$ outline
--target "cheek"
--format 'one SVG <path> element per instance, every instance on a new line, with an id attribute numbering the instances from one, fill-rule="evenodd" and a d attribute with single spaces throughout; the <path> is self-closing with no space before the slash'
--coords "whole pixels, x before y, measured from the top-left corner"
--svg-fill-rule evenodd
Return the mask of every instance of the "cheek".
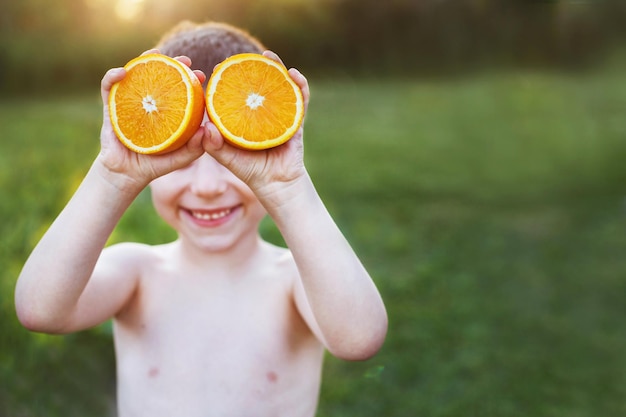
<path id="1" fill-rule="evenodd" d="M 261 202 L 256 201 L 256 202 L 250 205 L 250 210 L 251 216 L 254 220 L 256 222 L 260 222 L 267 214 L 267 213 L 265 209 L 260 203 Z"/>
<path id="2" fill-rule="evenodd" d="M 265 209 L 259 201 L 256 196 L 248 186 L 242 181 L 232 174 L 231 182 L 236 189 L 248 208 L 248 210 L 255 218 L 262 219 L 267 213 Z"/>
<path id="3" fill-rule="evenodd" d="M 166 220 L 175 214 L 174 193 L 168 191 L 168 188 L 158 184 L 151 184 L 150 188 L 150 192 L 153 205 L 156 211 L 160 216 Z"/>

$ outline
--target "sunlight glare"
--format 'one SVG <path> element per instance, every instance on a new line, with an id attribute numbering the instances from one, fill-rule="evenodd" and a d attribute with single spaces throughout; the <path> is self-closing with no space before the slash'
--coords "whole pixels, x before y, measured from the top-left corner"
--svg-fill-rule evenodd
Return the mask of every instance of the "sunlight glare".
<path id="1" fill-rule="evenodd" d="M 117 15 L 120 19 L 128 21 L 132 21 L 136 19 L 140 14 L 143 8 L 144 2 L 146 0 L 117 0 L 115 11 Z"/>

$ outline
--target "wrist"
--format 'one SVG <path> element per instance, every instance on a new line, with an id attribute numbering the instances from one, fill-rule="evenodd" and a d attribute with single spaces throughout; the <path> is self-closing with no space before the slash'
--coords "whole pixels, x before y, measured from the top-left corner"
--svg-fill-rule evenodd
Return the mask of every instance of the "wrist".
<path id="1" fill-rule="evenodd" d="M 133 199 L 149 184 L 149 181 L 134 177 L 125 172 L 120 169 L 116 169 L 108 165 L 100 153 L 92 165 L 91 171 L 105 184 L 111 187 L 111 192 L 119 193 L 123 196 L 127 196 Z"/>
<path id="2" fill-rule="evenodd" d="M 269 215 L 276 220 L 282 216 L 297 212 L 310 206 L 311 203 L 319 198 L 317 192 L 309 175 L 305 170 L 302 174 L 288 181 L 279 182 L 274 182 L 265 186 L 256 192 L 257 197 L 266 209 Z"/>

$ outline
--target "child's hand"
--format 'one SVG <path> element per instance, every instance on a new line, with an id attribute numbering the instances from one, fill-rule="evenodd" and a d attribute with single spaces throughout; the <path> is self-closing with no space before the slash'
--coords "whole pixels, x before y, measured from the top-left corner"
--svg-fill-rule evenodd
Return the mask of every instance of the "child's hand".
<path id="1" fill-rule="evenodd" d="M 109 95 L 113 84 L 122 80 L 127 72 L 122 68 L 115 68 L 108 71 L 104 76 L 101 83 L 101 93 L 103 105 L 103 123 L 101 131 L 101 150 L 97 160 L 105 167 L 104 174 L 112 176 L 108 179 L 120 187 L 133 186 L 143 188 L 155 178 L 185 166 L 189 164 L 203 154 L 202 141 L 206 130 L 202 126 L 184 146 L 174 151 L 161 155 L 145 155 L 133 152 L 124 146 L 117 138 L 110 121 L 108 105 Z M 206 76 L 202 71 L 195 70 L 194 73 L 201 83 L 205 82 Z M 187 57 L 182 56 L 175 59 L 188 66 L 192 65 L 191 60 Z M 158 53 L 158 50 L 150 50 L 143 53 Z"/>
<path id="2" fill-rule="evenodd" d="M 303 126 L 301 126 L 291 139 L 279 146 L 271 149 L 250 151 L 239 149 L 226 142 L 214 124 L 209 122 L 204 125 L 206 130 L 203 144 L 205 150 L 218 161 L 251 187 L 258 197 L 262 199 L 263 194 L 275 192 L 276 187 L 288 186 L 306 174 L 303 162 Z M 307 79 L 297 70 L 291 67 L 289 74 L 293 80 L 300 88 L 303 94 L 305 113 L 307 109 L 310 95 Z M 271 51 L 265 51 L 262 55 L 282 63 L 279 57 Z"/>

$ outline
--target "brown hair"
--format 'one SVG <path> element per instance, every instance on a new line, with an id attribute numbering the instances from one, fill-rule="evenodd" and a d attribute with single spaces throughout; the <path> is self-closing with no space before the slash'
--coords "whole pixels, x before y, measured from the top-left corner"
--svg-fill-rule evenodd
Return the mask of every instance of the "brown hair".
<path id="1" fill-rule="evenodd" d="M 200 69 L 206 74 L 207 78 L 211 75 L 214 67 L 225 59 L 232 55 L 240 53 L 261 53 L 266 49 L 260 41 L 241 29 L 224 23 L 210 22 L 199 24 L 184 20 L 165 33 L 156 46 L 160 52 L 171 57 L 186 55 L 192 60 L 192 69 Z"/>

